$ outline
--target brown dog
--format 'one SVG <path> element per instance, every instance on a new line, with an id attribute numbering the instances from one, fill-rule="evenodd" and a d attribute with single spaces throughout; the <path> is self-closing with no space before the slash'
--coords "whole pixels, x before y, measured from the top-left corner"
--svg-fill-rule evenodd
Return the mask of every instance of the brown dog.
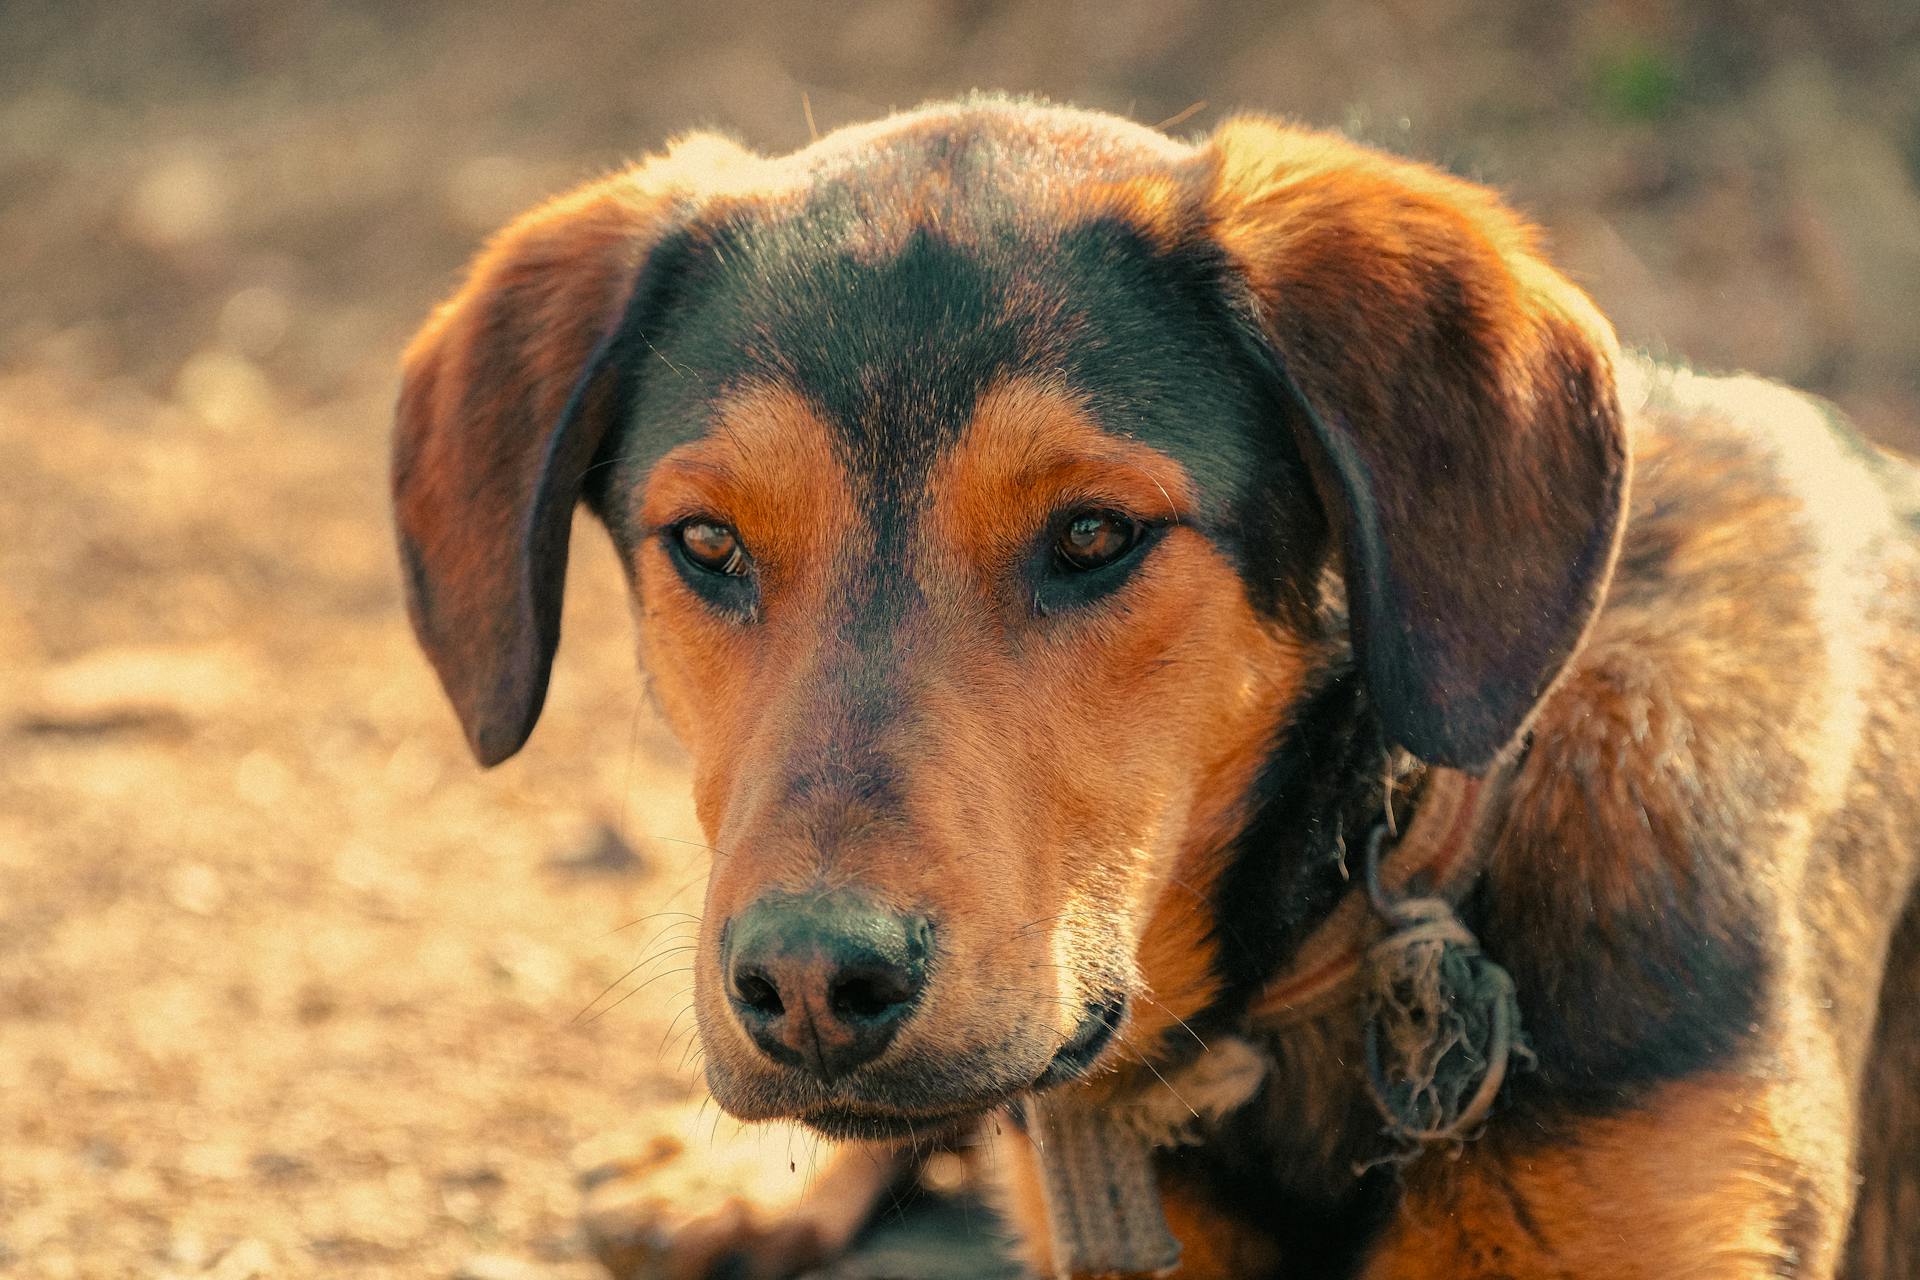
<path id="1" fill-rule="evenodd" d="M 512 755 L 534 727 L 555 646 L 571 512 L 583 500 L 606 525 L 630 574 L 654 696 L 695 763 L 698 813 L 716 849 L 697 955 L 697 1009 L 711 1092 L 725 1110 L 881 1144 L 1001 1116 L 1000 1180 L 1035 1267 L 1056 1273 L 1474 1278 L 1920 1276 L 1920 752 L 1920 488 L 1910 467 L 1863 444 L 1821 406 L 1775 385 L 1654 368 L 1619 353 L 1607 323 L 1538 253 L 1533 232 L 1486 190 L 1331 137 L 1244 118 L 1191 145 L 1105 116 L 989 99 L 916 111 L 768 160 L 707 135 L 533 212 L 504 232 L 407 353 L 393 485 L 414 622 L 483 764 Z M 683 1275 L 730 1249 L 771 1275 L 843 1246 L 892 1166 L 852 1158 L 791 1218 L 706 1222 L 668 1256 Z"/>

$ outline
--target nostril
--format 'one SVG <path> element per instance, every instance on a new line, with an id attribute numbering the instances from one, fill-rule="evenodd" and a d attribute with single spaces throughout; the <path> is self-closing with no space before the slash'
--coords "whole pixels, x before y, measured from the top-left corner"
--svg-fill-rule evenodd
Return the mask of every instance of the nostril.
<path id="1" fill-rule="evenodd" d="M 842 892 L 794 897 L 769 894 L 722 927 L 723 985 L 734 1021 L 770 1060 L 830 1082 L 884 1054 L 899 1028 L 910 1020 L 926 991 L 933 960 L 933 926 L 924 916 L 904 916 L 880 909 L 856 895 Z"/>
<path id="2" fill-rule="evenodd" d="M 761 972 L 751 971 L 736 975 L 734 985 L 734 999 L 757 1014 L 768 1018 L 777 1017 L 785 1011 L 777 986 Z"/>
<path id="3" fill-rule="evenodd" d="M 870 1021 L 897 1012 L 919 994 L 920 985 L 906 969 L 872 968 L 842 973 L 831 983 L 828 1002 L 834 1015 L 845 1021 Z"/>

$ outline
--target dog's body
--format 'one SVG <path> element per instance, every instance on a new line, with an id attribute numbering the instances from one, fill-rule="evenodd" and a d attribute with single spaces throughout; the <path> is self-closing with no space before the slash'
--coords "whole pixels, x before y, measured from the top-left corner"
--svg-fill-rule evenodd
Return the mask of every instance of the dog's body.
<path id="1" fill-rule="evenodd" d="M 980 101 L 845 132 L 778 162 L 705 138 L 523 219 L 410 351 L 394 486 L 416 625 L 486 763 L 517 750 L 536 718 L 555 641 L 568 517 L 584 496 L 630 566 L 654 693 L 695 760 L 698 810 L 717 848 L 695 977 L 710 1084 L 727 1110 L 877 1141 L 963 1123 L 1021 1101 L 1117 1112 L 1227 1041 L 1256 1048 L 1258 1091 L 1154 1155 L 1159 1205 L 1184 1251 L 1179 1275 L 1458 1277 L 1920 1276 L 1919 764 L 1903 747 L 1920 729 L 1920 481 L 1801 396 L 1763 383 L 1680 374 L 1619 356 L 1604 320 L 1536 255 L 1530 232 L 1483 190 L 1330 138 L 1243 121 L 1192 147 L 1100 116 Z M 1287 1003 L 1300 963 L 1352 914 L 1346 853 L 1390 805 L 1413 824 L 1461 777 L 1475 776 L 1472 853 L 1448 890 L 1447 935 L 1510 973 L 1523 1041 L 1491 1118 L 1411 1151 L 1371 1098 L 1361 999 L 1342 985 L 1305 1013 Z M 857 1158 L 827 1177 L 826 1212 L 690 1234 L 678 1266 L 737 1246 L 788 1266 L 838 1246 L 888 1177 Z M 1042 1270 L 1091 1267 L 1062 1225 L 1059 1156 L 1009 1130 L 998 1156 L 1010 1215 Z"/>

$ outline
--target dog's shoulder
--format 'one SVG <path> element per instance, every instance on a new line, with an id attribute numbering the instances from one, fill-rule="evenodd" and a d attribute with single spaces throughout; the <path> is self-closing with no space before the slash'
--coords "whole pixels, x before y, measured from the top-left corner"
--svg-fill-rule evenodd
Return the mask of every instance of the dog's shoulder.
<path id="1" fill-rule="evenodd" d="M 1835 754 L 1853 749 L 1863 723 L 1858 713 L 1892 673 L 1875 656 L 1910 628 L 1919 599 L 1910 573 L 1920 544 L 1914 535 L 1920 504 L 1920 468 L 1867 442 L 1831 404 L 1754 376 L 1720 377 L 1629 358 L 1622 366 L 1620 392 L 1634 461 L 1629 514 L 1614 579 L 1585 644 L 1536 724 L 1536 742 L 1571 744 L 1558 763 L 1578 766 L 1580 744 L 1661 744 L 1626 775 L 1644 780 L 1682 759 L 1701 771 L 1701 783 L 1724 777 L 1737 757 L 1753 768 L 1794 772 L 1786 756 L 1820 756 L 1816 772 L 1833 774 Z M 1831 808 L 1840 778 L 1802 779 L 1822 789 L 1796 798 L 1795 808 Z M 1741 797 L 1756 802 L 1765 794 L 1751 778 Z"/>
<path id="2" fill-rule="evenodd" d="M 1813 776 L 1797 807 L 1817 812 L 1836 806 L 1844 777 L 1837 763 L 1858 745 L 1867 706 L 1911 669 L 1884 660 L 1912 631 L 1920 601 L 1913 573 L 1920 545 L 1920 466 L 1869 443 L 1833 405 L 1786 386 L 1753 376 L 1715 376 L 1629 359 L 1619 382 L 1634 461 L 1633 495 L 1615 581 L 1572 678 L 1599 671 L 1618 677 L 1630 650 L 1680 714 L 1701 731 L 1766 733 L 1751 744 L 1751 756 L 1797 754 Z M 1591 701 L 1566 710 L 1590 713 Z"/>
<path id="3" fill-rule="evenodd" d="M 1914 485 L 1911 465 L 1864 444 L 1835 413 L 1812 398 L 1755 377 L 1719 378 L 1630 360 L 1620 379 L 1634 457 L 1631 504 L 1615 578 L 1584 645 L 1542 707 L 1513 772 L 1509 811 L 1494 858 L 1487 930 L 1529 975 L 1529 1019 L 1549 1082 L 1607 1104 L 1647 1085 L 1737 1060 L 1776 1007 L 1783 959 L 1806 903 L 1826 897 L 1836 832 L 1873 821 L 1864 809 L 1916 803 L 1920 787 L 1874 745 L 1889 733 L 1920 731 L 1913 677 L 1915 623 L 1920 620 L 1920 556 L 1903 496 Z M 1886 885 L 1907 878 L 1912 848 L 1866 850 Z M 1877 963 L 1876 943 L 1860 939 L 1855 963 Z"/>
<path id="4" fill-rule="evenodd" d="M 1920 532 L 1920 463 L 1871 443 L 1836 406 L 1811 394 L 1755 375 L 1713 375 L 1628 355 L 1619 369 L 1619 397 L 1635 432 L 1636 452 L 1665 449 L 1672 455 L 1708 463 L 1732 451 L 1773 472 L 1781 489 L 1801 501 L 1813 520 L 1830 524 L 1854 544 L 1874 543 L 1894 532 Z M 1660 498 L 1677 497 L 1661 488 L 1659 473 L 1639 478 Z"/>

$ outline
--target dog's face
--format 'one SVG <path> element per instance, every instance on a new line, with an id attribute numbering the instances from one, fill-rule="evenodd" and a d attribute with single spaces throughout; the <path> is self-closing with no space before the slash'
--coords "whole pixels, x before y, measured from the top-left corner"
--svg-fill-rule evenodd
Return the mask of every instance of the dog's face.
<path id="1" fill-rule="evenodd" d="M 693 755 L 698 811 L 716 849 L 695 985 L 715 1095 L 738 1113 L 868 1121 L 906 1103 L 916 1110 L 976 1106 L 1092 1062 L 1143 985 L 1134 957 L 1181 852 L 1199 835 L 1220 839 L 1303 676 L 1309 638 L 1255 601 L 1239 567 L 1294 556 L 1307 582 L 1325 537 L 1303 471 L 1255 445 L 1276 410 L 1222 307 L 1156 263 L 1133 229 L 1103 221 L 1034 235 L 1008 225 L 953 228 L 942 237 L 855 225 L 850 246 L 805 207 L 786 220 L 764 213 L 730 231 L 724 253 L 694 269 L 693 302 L 648 339 L 671 384 L 642 399 L 613 459 L 601 504 L 634 574 L 645 667 L 661 707 Z M 740 1009 L 738 927 L 761 904 L 827 894 L 926 925 L 925 981 L 883 1055 L 834 1079 L 830 1006 L 794 1032 L 827 1040 L 826 1065 L 765 1054 Z M 1190 974 L 1156 976 L 1154 1000 L 1179 999 Z M 806 998 L 777 983 L 784 1025 Z M 1191 881 L 1172 893 L 1191 912 Z"/>
<path id="2" fill-rule="evenodd" d="M 1614 549 L 1624 472 L 1604 327 L 1577 293 L 1532 257 L 1524 229 L 1475 189 L 1314 136 L 1242 124 L 1195 148 L 1099 116 L 981 104 L 927 111 L 768 162 L 708 138 L 530 216 L 507 233 L 410 351 L 394 481 L 415 620 L 483 761 L 510 755 L 533 726 L 554 647 L 568 513 L 584 495 L 619 545 L 637 601 L 643 661 L 659 705 L 693 757 L 698 813 L 716 850 L 695 966 L 697 1009 L 715 1098 L 740 1117 L 797 1116 L 834 1133 L 893 1134 L 1077 1077 L 1105 1056 L 1147 1053 L 1162 1030 L 1221 998 L 1232 940 L 1219 925 L 1223 869 L 1252 851 L 1241 840 L 1308 694 L 1358 664 L 1383 736 L 1431 760 L 1476 767 L 1513 737 L 1584 628 Z"/>

